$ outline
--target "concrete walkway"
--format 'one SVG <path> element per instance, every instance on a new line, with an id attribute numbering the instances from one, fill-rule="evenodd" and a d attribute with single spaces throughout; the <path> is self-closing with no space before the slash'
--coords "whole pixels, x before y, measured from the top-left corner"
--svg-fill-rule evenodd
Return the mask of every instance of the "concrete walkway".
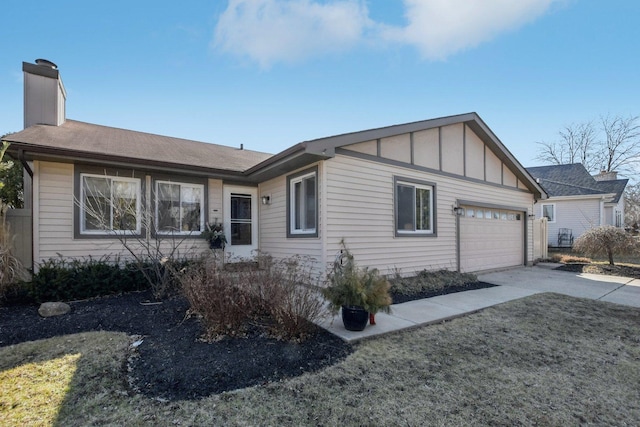
<path id="1" fill-rule="evenodd" d="M 319 322 L 320 326 L 349 342 L 423 325 L 437 323 L 471 313 L 495 305 L 543 292 L 553 292 L 578 297 L 604 301 L 636 307 L 640 307 L 640 280 L 620 277 L 590 274 L 582 274 L 551 270 L 558 265 L 548 264 L 540 264 L 534 267 L 525 267 L 477 275 L 479 281 L 495 284 L 500 286 L 489 288 L 456 293 L 393 305 L 390 314 L 376 313 L 376 326 L 369 325 L 361 332 L 348 331 L 344 328 L 340 315 L 325 318 Z"/>

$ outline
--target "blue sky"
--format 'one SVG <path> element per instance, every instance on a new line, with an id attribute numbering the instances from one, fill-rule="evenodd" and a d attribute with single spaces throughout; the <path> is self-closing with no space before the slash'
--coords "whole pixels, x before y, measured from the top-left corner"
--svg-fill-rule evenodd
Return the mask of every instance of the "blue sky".
<path id="1" fill-rule="evenodd" d="M 556 141 L 558 132 L 564 125 L 598 119 L 599 115 L 638 115 L 640 94 L 640 3 L 636 0 L 377 0 L 346 0 L 116 1 L 109 2 L 4 0 L 0 52 L 0 134 L 22 130 L 22 63 L 44 58 L 57 63 L 67 90 L 67 117 L 81 121 L 227 145 L 274 153 L 302 141 L 348 132 L 476 111 L 524 166 L 535 166 L 536 141 Z"/>

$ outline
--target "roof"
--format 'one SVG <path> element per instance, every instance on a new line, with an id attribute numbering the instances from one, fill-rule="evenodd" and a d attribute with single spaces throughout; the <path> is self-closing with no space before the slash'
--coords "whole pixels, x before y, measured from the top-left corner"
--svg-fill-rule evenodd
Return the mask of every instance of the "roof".
<path id="1" fill-rule="evenodd" d="M 550 197 L 583 196 L 593 195 L 616 194 L 612 202 L 616 203 L 620 200 L 628 181 L 627 179 L 600 181 L 595 180 L 581 163 L 572 163 L 574 164 L 555 165 L 526 168 L 529 172 L 540 184 Z"/>
<path id="2" fill-rule="evenodd" d="M 122 129 L 104 126 L 71 120 L 66 120 L 61 126 L 35 125 L 24 130 L 2 138 L 12 143 L 11 149 L 53 155 L 128 162 L 138 162 L 143 164 L 170 165 L 199 169 L 235 172 L 240 173 L 269 158 L 271 154 L 219 145 Z"/>
<path id="3" fill-rule="evenodd" d="M 437 128 L 455 124 L 465 124 L 482 139 L 486 145 L 516 176 L 534 195 L 538 199 L 545 199 L 547 195 L 542 187 L 533 179 L 529 173 L 512 154 L 480 117 L 476 112 L 467 113 L 384 127 L 313 140 L 301 143 L 304 147 L 307 153 L 319 155 L 333 155 L 336 149 L 353 144 L 408 133 Z"/>
<path id="4" fill-rule="evenodd" d="M 539 200 L 548 197 L 545 192 L 475 112 L 349 133 L 299 143 L 275 155 L 225 146 L 194 141 L 68 120 L 60 126 L 36 125 L 3 138 L 11 143 L 9 150 L 13 153 L 19 153 L 22 158 L 51 158 L 72 161 L 76 159 L 93 162 L 124 164 L 137 164 L 165 170 L 169 169 L 196 174 L 229 178 L 256 183 L 267 180 L 320 160 L 331 158 L 342 147 L 353 144 L 386 137 L 462 123 L 470 127 L 496 155 Z"/>

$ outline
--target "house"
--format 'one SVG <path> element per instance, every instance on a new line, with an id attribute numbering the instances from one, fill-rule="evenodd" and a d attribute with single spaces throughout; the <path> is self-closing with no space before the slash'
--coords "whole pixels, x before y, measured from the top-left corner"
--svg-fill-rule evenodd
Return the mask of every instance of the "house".
<path id="1" fill-rule="evenodd" d="M 546 198 L 546 193 L 475 112 L 459 115 L 373 129 L 302 142 L 274 155 L 242 149 L 108 127 L 66 119 L 65 114 L 66 93 L 56 65 L 43 60 L 23 65 L 25 84 L 25 130 L 7 136 L 11 154 L 22 162 L 29 176 L 33 266 L 58 254 L 70 258 L 126 253 L 112 233 L 116 232 L 151 240 L 160 236 L 177 235 L 202 252 L 208 248 L 198 236 L 207 222 L 222 221 L 228 239 L 227 256 L 248 256 L 257 249 L 278 258 L 300 255 L 313 257 L 321 274 L 333 262 L 344 240 L 360 265 L 375 267 L 386 273 L 412 274 L 423 269 L 447 269 L 467 272 L 523 265 L 533 262 L 532 213 L 536 202 Z M 111 229 L 104 230 L 92 218 L 90 206 L 95 207 Z M 129 215 L 116 217 L 111 207 L 124 204 L 134 208 Z M 149 211 L 156 219 L 155 229 L 146 229 L 140 216 Z"/>
<path id="2" fill-rule="evenodd" d="M 611 225 L 620 228 L 624 228 L 624 211 L 625 207 L 623 193 L 627 184 L 628 179 L 617 179 L 617 172 L 604 172 L 592 177 L 581 163 L 572 164 L 531 167 L 527 169 L 549 196 L 547 200 L 536 202 L 535 213 L 537 217 L 546 217 L 548 221 L 548 245 L 552 247 L 571 246 L 574 240 L 590 228 L 603 225 Z"/>

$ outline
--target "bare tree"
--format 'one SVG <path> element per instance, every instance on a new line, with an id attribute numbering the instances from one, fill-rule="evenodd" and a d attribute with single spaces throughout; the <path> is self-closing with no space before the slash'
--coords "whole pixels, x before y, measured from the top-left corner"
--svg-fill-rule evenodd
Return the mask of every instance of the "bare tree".
<path id="1" fill-rule="evenodd" d="M 625 224 L 626 224 L 632 227 L 636 230 L 640 227 L 640 183 L 635 183 L 627 185 L 624 196 L 625 198 Z"/>
<path id="2" fill-rule="evenodd" d="M 606 138 L 602 145 L 601 157 L 599 160 L 601 170 L 608 171 L 631 172 L 633 166 L 638 164 L 640 159 L 640 124 L 638 124 L 639 116 L 633 116 L 624 117 L 607 115 L 601 118 L 602 129 Z"/>
<path id="3" fill-rule="evenodd" d="M 601 117 L 597 129 L 592 121 L 567 126 L 558 132 L 560 139 L 552 142 L 537 142 L 540 146 L 540 152 L 535 158 L 546 163 L 559 165 L 559 164 L 582 163 L 589 172 L 594 173 L 602 171 L 615 171 L 630 175 L 634 173 L 634 168 L 640 161 L 640 125 L 638 116 L 623 117 L 606 115 Z"/>
<path id="4" fill-rule="evenodd" d="M 561 164 L 582 163 L 589 170 L 594 168 L 596 160 L 592 154 L 597 150 L 596 135 L 596 131 L 592 122 L 585 122 L 566 126 L 558 132 L 560 140 L 556 142 L 537 142 L 541 147 L 541 152 L 535 159 L 554 164 Z"/>

